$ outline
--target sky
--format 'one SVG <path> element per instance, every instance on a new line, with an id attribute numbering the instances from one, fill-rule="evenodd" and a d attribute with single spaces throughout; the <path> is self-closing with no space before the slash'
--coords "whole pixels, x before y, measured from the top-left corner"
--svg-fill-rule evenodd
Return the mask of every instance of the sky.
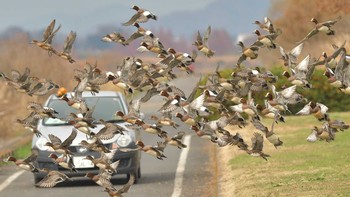
<path id="1" fill-rule="evenodd" d="M 127 20 L 124 13 L 134 14 L 133 10 L 124 8 L 131 8 L 133 4 L 148 9 L 160 16 L 177 11 L 198 10 L 217 0 L 174 0 L 133 0 L 129 1 L 121 0 L 61 0 L 57 1 L 49 0 L 34 0 L 28 1 L 12 0 L 10 1 L 0 0 L 1 4 L 0 11 L 0 32 L 2 32 L 9 27 L 18 26 L 25 30 L 32 31 L 46 27 L 52 19 L 56 18 L 56 23 L 62 24 L 61 30 L 67 32 L 73 29 L 76 31 L 81 32 L 91 31 L 97 25 L 105 20 L 109 22 L 114 20 L 119 23 L 123 20 Z"/>

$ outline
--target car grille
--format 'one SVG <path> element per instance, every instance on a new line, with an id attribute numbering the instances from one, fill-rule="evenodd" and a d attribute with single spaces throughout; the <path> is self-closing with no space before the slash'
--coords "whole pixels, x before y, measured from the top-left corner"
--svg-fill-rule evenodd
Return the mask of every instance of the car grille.
<path id="1" fill-rule="evenodd" d="M 120 159 L 119 166 L 117 167 L 125 167 L 129 166 L 130 159 Z"/>
<path id="2" fill-rule="evenodd" d="M 58 170 L 61 171 L 70 171 L 60 166 L 53 163 L 43 163 L 41 167 L 41 168 L 45 167 L 49 169 L 54 169 L 57 165 Z M 126 159 L 120 159 L 120 161 L 117 169 L 119 168 L 128 167 L 131 160 L 128 158 L 124 158 Z M 96 167 L 90 168 L 82 168 L 76 169 L 81 172 L 81 171 L 98 170 L 99 170 L 99 168 L 95 166 Z"/>
<path id="3" fill-rule="evenodd" d="M 70 146 L 68 149 L 73 153 L 77 153 L 79 148 L 82 146 Z M 111 149 L 112 145 L 112 143 L 108 143 L 110 144 L 105 144 L 105 146 L 109 149 Z M 86 150 L 88 151 L 83 153 L 95 152 L 91 150 L 90 150 Z"/>

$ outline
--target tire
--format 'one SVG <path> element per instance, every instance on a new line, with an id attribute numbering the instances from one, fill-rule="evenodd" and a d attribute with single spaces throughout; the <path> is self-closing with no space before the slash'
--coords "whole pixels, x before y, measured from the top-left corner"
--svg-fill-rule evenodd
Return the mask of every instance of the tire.
<path id="1" fill-rule="evenodd" d="M 137 171 L 137 175 L 138 179 L 141 178 L 141 167 L 139 167 Z"/>
<path id="2" fill-rule="evenodd" d="M 40 182 L 43 178 L 43 177 L 34 176 L 34 183 L 35 185 Z"/>

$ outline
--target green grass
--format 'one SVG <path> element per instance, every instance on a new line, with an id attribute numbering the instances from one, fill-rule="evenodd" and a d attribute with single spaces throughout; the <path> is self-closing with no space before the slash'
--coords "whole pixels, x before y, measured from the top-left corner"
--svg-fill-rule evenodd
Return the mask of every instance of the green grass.
<path id="1" fill-rule="evenodd" d="M 31 142 L 27 144 L 26 144 L 23 146 L 15 150 L 13 156 L 18 159 L 23 159 L 27 157 L 31 154 Z"/>
<path id="2" fill-rule="evenodd" d="M 271 155 L 267 162 L 260 158 L 256 158 L 243 153 L 230 160 L 229 164 L 237 180 L 233 180 L 236 184 L 236 188 L 235 193 L 239 196 L 348 196 L 350 193 L 350 130 L 336 133 L 335 140 L 329 143 L 322 141 L 318 141 L 314 143 L 307 142 L 306 138 L 310 133 L 313 126 L 321 127 L 322 123 L 318 121 L 312 116 L 307 116 L 297 117 L 291 116 L 287 118 L 285 125 L 280 123 L 275 127 L 275 131 L 284 143 L 284 144 L 276 150 L 266 139 L 264 142 L 264 152 Z M 350 113 L 332 113 L 330 118 L 340 119 L 348 123 L 350 122 Z M 248 138 L 246 143 L 251 144 L 250 139 Z M 272 122 L 263 121 L 268 125 Z"/>
<path id="3" fill-rule="evenodd" d="M 24 146 L 17 148 L 14 152 L 12 156 L 16 158 L 17 159 L 24 159 L 30 155 L 31 153 L 31 142 L 29 143 L 24 145 Z M 0 167 L 1 165 L 14 164 L 11 162 L 4 162 L 0 161 Z"/>

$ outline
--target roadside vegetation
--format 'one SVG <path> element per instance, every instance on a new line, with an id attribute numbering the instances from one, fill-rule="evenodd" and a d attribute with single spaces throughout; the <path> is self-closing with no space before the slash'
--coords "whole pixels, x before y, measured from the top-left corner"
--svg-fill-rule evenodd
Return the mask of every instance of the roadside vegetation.
<path id="1" fill-rule="evenodd" d="M 26 144 L 14 150 L 14 151 L 12 156 L 16 158 L 17 159 L 24 159 L 30 155 L 31 153 L 31 144 L 30 142 Z M 8 162 L 4 162 L 2 159 L 0 162 L 0 166 L 2 165 L 6 165 L 8 164 L 13 165 L 13 163 Z M 2 158 L 5 159 L 7 158 Z"/>
<path id="2" fill-rule="evenodd" d="M 227 169 L 223 172 L 226 177 L 223 181 L 224 192 L 223 196 L 251 196 L 347 196 L 350 192 L 350 187 L 349 183 L 350 173 L 348 169 L 350 164 L 349 144 L 350 136 L 350 130 L 336 133 L 335 140 L 330 142 L 320 141 L 312 143 L 306 141 L 307 136 L 311 133 L 313 126 L 322 126 L 322 123 L 317 120 L 312 116 L 288 116 L 285 123 L 280 123 L 275 126 L 275 131 L 284 143 L 283 146 L 276 148 L 265 139 L 264 144 L 264 152 L 272 156 L 266 161 L 258 157 L 252 157 L 242 151 L 229 147 L 224 149 L 220 149 L 219 157 L 224 160 L 223 156 L 227 157 L 226 162 L 222 165 L 228 165 Z M 257 131 L 251 124 L 247 127 L 242 129 L 231 128 L 232 133 L 239 132 L 247 143 L 251 144 L 250 136 Z M 348 124 L 350 121 L 350 112 L 330 113 L 331 118 L 343 120 Z M 271 125 L 271 121 L 264 120 L 264 125 Z"/>

